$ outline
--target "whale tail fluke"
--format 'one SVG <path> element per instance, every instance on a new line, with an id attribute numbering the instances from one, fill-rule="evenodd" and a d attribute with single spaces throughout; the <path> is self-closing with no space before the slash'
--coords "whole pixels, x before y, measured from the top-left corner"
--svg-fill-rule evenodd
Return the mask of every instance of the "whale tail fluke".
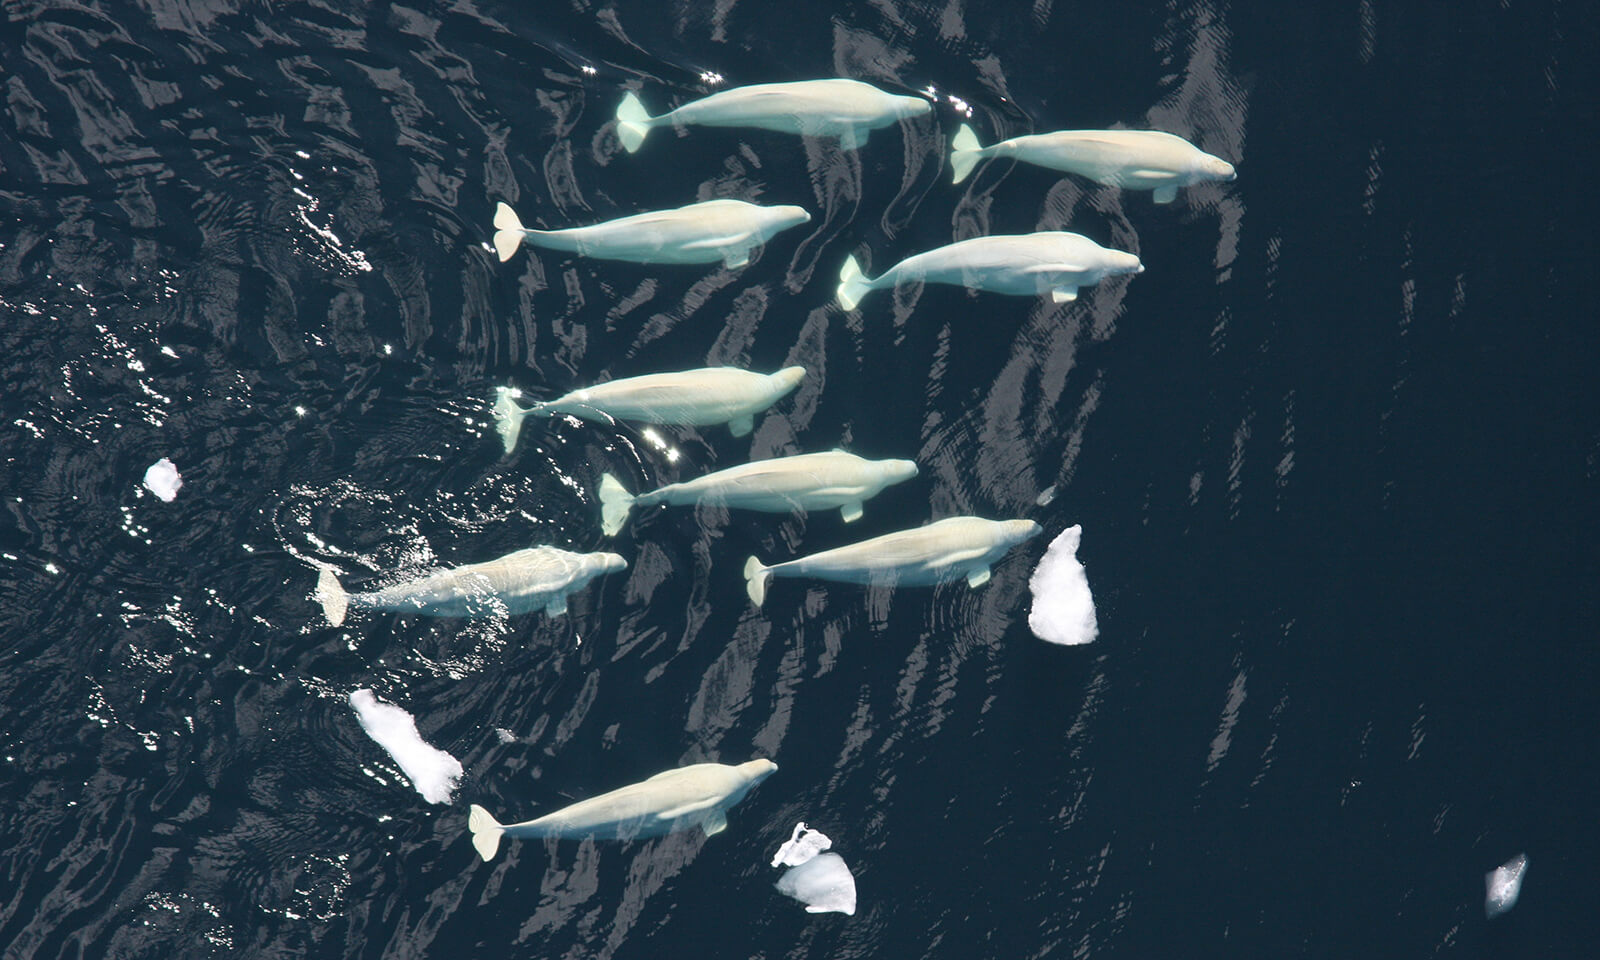
<path id="1" fill-rule="evenodd" d="M 518 440 L 523 419 L 528 416 L 551 416 L 546 404 L 541 403 L 529 408 L 520 407 L 515 401 L 519 391 L 509 387 L 500 387 L 495 389 L 497 394 L 492 411 L 497 430 L 503 442 L 506 454 L 510 455 L 514 450 Z"/>
<path id="2" fill-rule="evenodd" d="M 491 861 L 496 854 L 504 831 L 503 825 L 481 806 L 474 804 L 470 806 L 468 826 L 471 833 L 473 846 L 484 862 Z"/>
<path id="3" fill-rule="evenodd" d="M 507 204 L 502 201 L 497 204 L 493 225 L 497 228 L 492 240 L 500 262 L 506 262 L 516 252 L 526 235 L 526 231 L 514 210 Z"/>
<path id="4" fill-rule="evenodd" d="M 862 298 L 873 289 L 872 282 L 862 272 L 858 262 L 854 256 L 850 256 L 843 265 L 839 277 L 840 282 L 837 291 L 837 298 L 844 310 L 854 310 Z"/>
<path id="5" fill-rule="evenodd" d="M 982 158 L 984 149 L 970 125 L 962 124 L 952 141 L 950 158 L 953 174 L 952 183 L 960 183 L 969 175 L 976 164 Z"/>
<path id="6" fill-rule="evenodd" d="M 339 582 L 335 568 L 329 564 L 319 564 L 320 572 L 314 597 L 321 605 L 330 625 L 336 627 L 341 626 L 346 617 L 349 601 L 349 595 Z"/>
<path id="7" fill-rule="evenodd" d="M 746 564 L 744 570 L 744 576 L 747 581 L 747 592 L 754 605 L 759 608 L 763 603 L 767 587 L 771 578 L 771 568 L 762 564 L 757 557 L 751 555 Z"/>
<path id="8" fill-rule="evenodd" d="M 624 98 L 618 108 L 616 114 L 618 136 L 625 150 L 630 153 L 637 152 L 649 131 L 652 119 L 636 95 L 630 91 Z"/>
<path id="9" fill-rule="evenodd" d="M 602 507 L 602 527 L 604 535 L 613 536 L 621 529 L 636 498 L 612 475 L 608 473 L 602 476 L 599 491 L 599 495 Z"/>

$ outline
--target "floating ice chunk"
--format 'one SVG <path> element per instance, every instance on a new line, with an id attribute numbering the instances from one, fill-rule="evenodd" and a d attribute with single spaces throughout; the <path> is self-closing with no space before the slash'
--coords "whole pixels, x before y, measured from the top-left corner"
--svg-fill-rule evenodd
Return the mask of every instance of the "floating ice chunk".
<path id="1" fill-rule="evenodd" d="M 1526 854 L 1518 854 L 1506 863 L 1485 875 L 1486 893 L 1485 906 L 1486 916 L 1492 919 L 1510 911 L 1517 901 L 1527 864 Z"/>
<path id="2" fill-rule="evenodd" d="M 168 458 L 162 458 L 148 468 L 143 479 L 143 485 L 164 502 L 173 501 L 182 485 L 182 478 L 174 464 Z"/>
<path id="3" fill-rule="evenodd" d="M 451 755 L 428 744 L 421 739 L 413 717 L 405 710 L 395 705 L 378 701 L 371 689 L 358 689 L 349 694 L 349 702 L 356 712 L 361 726 L 370 737 L 388 752 L 424 799 L 431 803 L 447 803 L 464 771 L 460 762 Z"/>
<path id="4" fill-rule="evenodd" d="M 1072 645 L 1089 643 L 1096 638 L 1098 631 L 1095 609 L 1084 568 L 1075 556 L 1081 537 L 1081 525 L 1072 525 L 1053 540 L 1030 578 L 1029 586 L 1033 599 L 1028 625 L 1039 638 L 1051 643 Z"/>
<path id="5" fill-rule="evenodd" d="M 804 903 L 808 913 L 838 912 L 853 915 L 856 904 L 856 890 L 853 876 L 840 856 L 832 852 L 820 854 L 786 871 L 776 884 L 778 891 Z"/>
<path id="6" fill-rule="evenodd" d="M 772 866 L 798 866 L 812 859 L 819 853 L 831 848 L 831 840 L 819 831 L 808 829 L 803 821 L 797 823 L 789 840 L 779 850 L 772 861 Z"/>

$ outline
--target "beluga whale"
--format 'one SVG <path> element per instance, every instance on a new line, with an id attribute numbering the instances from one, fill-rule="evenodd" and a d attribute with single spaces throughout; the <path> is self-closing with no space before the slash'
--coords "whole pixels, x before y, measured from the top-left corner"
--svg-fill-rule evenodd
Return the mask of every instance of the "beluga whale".
<path id="1" fill-rule="evenodd" d="M 925 98 L 890 94 L 867 83 L 848 79 L 824 79 L 748 85 L 720 91 L 657 116 L 650 116 L 637 96 L 630 92 L 624 98 L 616 113 L 618 138 L 629 154 L 638 151 L 649 131 L 657 126 L 690 125 L 760 129 L 809 136 L 837 138 L 843 150 L 854 150 L 866 143 L 872 130 L 883 128 L 900 120 L 930 113 L 933 105 Z"/>
<path id="2" fill-rule="evenodd" d="M 371 592 L 351 594 L 344 589 L 333 566 L 322 562 L 315 595 L 332 627 L 342 625 L 350 608 L 383 610 L 442 617 L 484 617 L 500 613 L 519 614 L 541 609 L 552 617 L 567 612 L 567 597 L 598 576 L 627 568 L 626 559 L 612 552 L 576 553 L 551 546 L 539 546 L 512 552 L 494 560 L 443 569 Z"/>
<path id="3" fill-rule="evenodd" d="M 730 508 L 782 513 L 840 508 L 844 522 L 852 522 L 862 516 L 864 502 L 891 485 L 917 476 L 917 464 L 907 460 L 868 460 L 838 449 L 827 452 L 775 458 L 739 465 L 687 481 L 669 484 L 644 494 L 633 495 L 610 473 L 602 475 L 599 493 L 602 506 L 602 525 L 605 536 L 617 534 L 632 508 L 659 505 L 716 504 Z"/>
<path id="4" fill-rule="evenodd" d="M 1059 171 L 1080 175 L 1105 185 L 1132 190 L 1152 190 L 1154 203 L 1166 204 L 1175 200 L 1178 188 L 1207 181 L 1231 181 L 1237 178 L 1235 169 L 1228 161 L 1204 152 L 1179 136 L 1159 131 L 1117 130 L 1077 130 L 1020 136 L 984 147 L 970 126 L 963 123 L 952 142 L 951 159 L 954 184 L 965 179 L 979 160 L 988 157 L 1008 157 Z"/>
<path id="5" fill-rule="evenodd" d="M 494 857 L 503 837 L 532 838 L 539 837 L 617 839 L 622 840 L 657 837 L 699 825 L 709 837 L 727 828 L 726 813 L 779 767 L 769 759 L 756 759 L 741 764 L 699 763 L 665 771 L 645 780 L 573 804 L 536 819 L 514 824 L 502 824 L 478 804 L 470 805 L 468 824 L 474 848 L 486 863 Z"/>
<path id="6" fill-rule="evenodd" d="M 1049 293 L 1055 303 L 1075 300 L 1081 287 L 1094 285 L 1107 276 L 1142 273 L 1144 269 L 1137 255 L 1104 247 L 1079 234 L 1059 231 L 1043 231 L 1029 234 L 980 237 L 961 241 L 908 257 L 875 278 L 866 277 L 854 256 L 848 258 L 840 272 L 836 298 L 844 309 L 853 310 L 868 293 L 910 281 L 951 284 L 988 292 L 1028 296 Z"/>
<path id="7" fill-rule="evenodd" d="M 764 411 L 797 387 L 805 375 L 805 367 L 791 366 L 768 375 L 730 367 L 715 367 L 623 378 L 570 392 L 562 397 L 525 408 L 514 402 L 520 392 L 508 387 L 498 388 L 492 414 L 508 455 L 515 449 L 523 418 L 564 414 L 595 422 L 634 421 L 665 425 L 700 426 L 727 424 L 735 437 L 752 432 L 754 414 Z"/>
<path id="8" fill-rule="evenodd" d="M 535 246 L 597 258 L 649 264 L 700 264 L 720 262 L 729 269 L 747 266 L 752 252 L 783 230 L 810 222 L 810 213 L 796 205 L 764 206 L 727 198 L 696 203 L 677 208 L 636 214 L 597 224 L 556 230 L 526 229 L 513 209 L 503 202 L 497 203 L 493 243 L 500 261 L 508 261 L 524 240 Z"/>
<path id="9" fill-rule="evenodd" d="M 771 577 L 810 577 L 841 582 L 891 586 L 925 586 L 964 579 L 973 590 L 986 584 L 991 576 L 991 565 L 1015 546 L 1038 535 L 1042 529 L 1036 522 L 1025 520 L 993 521 L 969 515 L 944 519 L 918 528 L 896 532 L 770 566 L 751 555 L 744 569 L 748 595 L 756 607 L 762 606 Z"/>

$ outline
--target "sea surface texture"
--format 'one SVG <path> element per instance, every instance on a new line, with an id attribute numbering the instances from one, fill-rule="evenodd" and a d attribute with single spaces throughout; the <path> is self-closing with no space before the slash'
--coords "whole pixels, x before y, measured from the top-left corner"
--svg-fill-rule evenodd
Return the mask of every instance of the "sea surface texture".
<path id="1" fill-rule="evenodd" d="M 4 958 L 1381 958 L 1594 956 L 1600 774 L 1600 365 L 1593 202 L 1600 26 L 1595 3 L 1566 0 L 1247 2 L 585 0 L 370 3 L 341 0 L 6 0 L 0 20 L 0 945 Z M 918 462 L 921 475 L 868 501 L 862 520 L 682 507 L 638 509 L 617 538 L 600 536 L 599 477 L 609 471 L 636 492 L 764 457 L 834 449 Z M 323 562 L 354 592 L 537 544 L 620 552 L 630 564 L 573 594 L 567 615 L 441 619 L 357 609 L 335 630 L 311 595 Z M 727 831 L 627 842 L 509 840 L 484 864 L 468 842 L 468 803 L 515 823 L 687 763 L 761 758 L 781 768 L 729 812 Z M 528 248 L 502 265 L 490 245 L 495 204 L 509 202 L 529 227 L 563 228 L 721 197 L 806 207 L 812 221 L 780 234 L 743 267 L 626 264 Z M 1140 256 L 1147 271 L 1090 286 L 1071 304 L 911 283 L 841 311 L 833 295 L 848 255 L 874 276 L 899 259 L 965 238 L 1063 228 Z M 609 379 L 720 364 L 768 371 L 799 364 L 809 376 L 738 439 L 729 430 L 530 418 L 508 458 L 489 414 L 496 386 L 538 401 Z M 874 131 L 863 148 L 757 129 L 658 128 L 634 155 L 616 140 L 614 110 L 630 90 L 654 113 L 743 84 L 846 76 L 935 102 L 933 112 Z M 741 570 L 963 513 L 1042 524 L 977 590 L 774 580 L 760 611 L 746 597 Z M 1237 181 L 1185 187 L 1169 205 L 1037 166 L 996 159 L 953 186 L 948 143 L 964 122 L 984 141 L 1066 128 L 1166 129 L 1237 165 Z M 1076 523 L 1100 632 L 1091 645 L 1052 646 L 1028 630 L 1029 576 L 1051 539 Z M 856 914 L 809 915 L 775 890 L 771 858 L 800 819 L 828 835 L 856 877 Z M 368 688 L 465 770 L 449 802 L 430 804 L 362 727 L 349 695 Z M 1529 865 L 1516 910 L 1486 920 L 1483 875 L 1524 851 Z M 144 479 L 165 458 L 183 481 L 168 503 Z"/>

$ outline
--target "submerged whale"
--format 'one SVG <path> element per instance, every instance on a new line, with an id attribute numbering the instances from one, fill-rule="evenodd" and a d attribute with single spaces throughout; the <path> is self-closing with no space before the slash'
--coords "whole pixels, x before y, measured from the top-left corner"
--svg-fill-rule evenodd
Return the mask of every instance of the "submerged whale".
<path id="1" fill-rule="evenodd" d="M 670 425 L 697 426 L 727 424 L 735 437 L 751 433 L 754 415 L 767 409 L 798 386 L 806 372 L 804 367 L 792 366 L 767 375 L 729 367 L 715 367 L 624 378 L 573 391 L 559 398 L 524 408 L 515 403 L 516 390 L 498 387 L 493 413 L 507 453 L 514 451 L 523 418 L 564 414 L 602 423 L 612 419 Z"/>
<path id="2" fill-rule="evenodd" d="M 497 204 L 493 242 L 500 262 L 508 261 L 524 240 L 536 246 L 604 259 L 657 264 L 701 264 L 721 261 L 728 269 L 747 265 L 753 249 L 762 245 L 783 230 L 809 222 L 812 216 L 801 207 L 791 205 L 763 206 L 732 199 L 716 199 L 673 209 L 646 212 L 593 225 L 557 230 L 539 230 L 524 227 L 514 210 L 503 202 Z"/>
<path id="3" fill-rule="evenodd" d="M 1031 296 L 1049 292 L 1056 303 L 1076 300 L 1080 286 L 1092 286 L 1107 276 L 1142 273 L 1144 269 L 1137 255 L 1104 247 L 1077 233 L 1045 231 L 1028 234 L 988 236 L 961 241 L 908 257 L 875 278 L 866 278 L 854 256 L 848 258 L 841 270 L 836 297 L 845 310 L 853 310 L 868 293 L 909 281 L 954 284 L 988 292 Z"/>
<path id="4" fill-rule="evenodd" d="M 612 552 L 574 553 L 551 546 L 540 546 L 513 552 L 497 559 L 441 570 L 368 593 L 350 594 L 343 588 L 332 565 L 322 564 L 315 595 L 331 625 L 342 626 L 349 608 L 387 610 L 442 617 L 482 617 L 501 612 L 519 614 L 542 608 L 551 617 L 567 611 L 567 596 L 602 574 L 627 568 L 626 559 Z"/>
<path id="5" fill-rule="evenodd" d="M 632 495 L 609 473 L 602 476 L 599 494 L 602 506 L 603 531 L 608 537 L 620 530 L 631 508 L 658 505 L 686 505 L 705 502 L 738 509 L 781 513 L 839 508 L 846 523 L 861 517 L 864 502 L 888 486 L 917 476 L 917 464 L 907 460 L 870 461 L 838 449 L 827 452 L 776 458 L 743 464 L 687 481 L 669 484 L 644 494 Z"/>
<path id="6" fill-rule="evenodd" d="M 770 566 L 751 555 L 744 569 L 749 597 L 757 607 L 761 606 L 771 577 L 810 577 L 843 582 L 896 586 L 925 586 L 965 578 L 970 588 L 979 588 L 990 580 L 990 565 L 1016 545 L 1038 535 L 1042 529 L 1036 522 L 1025 520 L 993 521 L 964 515 L 945 519 L 919 528 L 896 532 Z"/>
<path id="7" fill-rule="evenodd" d="M 1229 162 L 1204 152 L 1181 137 L 1158 131 L 1112 130 L 1065 131 L 1016 137 L 984 147 L 969 125 L 962 125 L 952 142 L 951 161 L 954 183 L 962 182 L 981 158 L 1008 157 L 1052 169 L 1087 177 L 1105 185 L 1134 190 L 1152 190 L 1155 203 L 1173 202 L 1179 187 L 1207 181 L 1233 181 L 1237 175 Z"/>
<path id="8" fill-rule="evenodd" d="M 468 823 L 474 847 L 485 862 L 493 859 L 503 836 L 617 839 L 622 840 L 660 836 L 699 825 L 709 837 L 726 829 L 726 812 L 744 798 L 748 792 L 778 769 L 775 763 L 765 758 L 739 764 L 701 763 L 665 771 L 647 779 L 571 805 L 541 817 L 516 824 L 501 824 L 481 806 L 471 804 Z"/>
<path id="9" fill-rule="evenodd" d="M 751 128 L 803 135 L 837 137 L 843 149 L 852 150 L 866 143 L 872 130 L 931 112 L 933 106 L 925 98 L 890 94 L 864 82 L 847 79 L 825 79 L 748 85 L 717 92 L 657 116 L 650 116 L 636 95 L 628 92 L 616 113 L 619 140 L 629 153 L 637 151 L 652 128 L 673 124 Z"/>

